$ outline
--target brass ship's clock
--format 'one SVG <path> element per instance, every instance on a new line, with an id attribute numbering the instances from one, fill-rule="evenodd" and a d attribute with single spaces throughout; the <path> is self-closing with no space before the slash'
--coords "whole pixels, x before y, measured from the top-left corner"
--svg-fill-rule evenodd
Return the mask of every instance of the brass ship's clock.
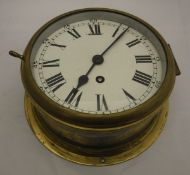
<path id="1" fill-rule="evenodd" d="M 127 13 L 115 10 L 100 8 L 89 8 L 74 11 L 64 14 L 55 18 L 40 28 L 34 35 L 28 44 L 23 55 L 10 50 L 10 55 L 18 57 L 22 60 L 21 67 L 22 80 L 26 91 L 25 100 L 25 109 L 28 122 L 39 141 L 48 149 L 54 153 L 66 159 L 80 164 L 100 166 L 119 163 L 133 158 L 141 153 L 149 147 L 156 139 L 159 135 L 165 123 L 168 110 L 168 98 L 174 85 L 176 75 L 181 74 L 176 63 L 170 47 L 157 31 L 152 27 L 141 19 Z"/>

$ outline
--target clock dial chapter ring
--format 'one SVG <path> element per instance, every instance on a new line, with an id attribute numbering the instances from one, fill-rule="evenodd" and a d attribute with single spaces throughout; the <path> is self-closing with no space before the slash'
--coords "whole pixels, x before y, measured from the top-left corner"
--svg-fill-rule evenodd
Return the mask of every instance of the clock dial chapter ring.
<path id="1" fill-rule="evenodd" d="M 23 63 L 21 71 L 22 71 L 22 76 L 23 82 L 27 90 L 31 95 L 34 100 L 44 108 L 46 108 L 51 114 L 60 119 L 63 112 L 65 115 L 64 120 L 67 120 L 72 123 L 73 122 L 79 123 L 79 124 L 84 122 L 89 124 L 89 121 L 92 125 L 96 125 L 96 123 L 107 123 L 111 124 L 127 122 L 127 123 L 133 121 L 138 120 L 142 118 L 147 114 L 147 110 L 151 110 L 153 111 L 160 106 L 161 101 L 164 101 L 166 97 L 168 97 L 173 87 L 175 80 L 175 67 L 173 57 L 171 52 L 165 40 L 161 37 L 159 33 L 149 25 L 143 21 L 129 14 L 125 14 L 131 18 L 141 22 L 144 25 L 152 31 L 153 31 L 156 36 L 162 44 L 167 58 L 167 64 L 170 65 L 167 70 L 164 81 L 163 82 L 157 93 L 144 103 L 135 108 L 125 111 L 117 113 L 109 114 L 103 115 L 105 114 L 93 115 L 92 113 L 93 118 L 89 116 L 92 114 L 81 113 L 69 109 L 59 105 L 54 102 L 50 99 L 44 94 L 42 92 L 36 84 L 35 81 L 31 75 L 30 62 L 30 57 L 33 46 L 36 40 L 46 28 L 56 21 L 64 17 L 64 15 L 60 16 L 43 26 L 32 38 L 27 47 L 25 51 L 24 56 L 25 61 Z M 87 9 L 87 11 L 97 11 L 94 9 Z M 107 120 L 107 116 L 109 116 L 111 120 Z M 107 9 L 101 9 L 104 11 Z M 112 11 L 118 13 L 118 11 Z M 79 13 L 81 11 L 76 11 Z"/>
<path id="2" fill-rule="evenodd" d="M 144 21 L 130 14 L 114 10 L 97 8 L 90 8 L 67 13 L 56 18 L 49 22 L 39 29 L 29 42 L 22 58 L 21 70 L 22 80 L 26 90 L 25 101 L 25 109 L 27 120 L 35 135 L 44 146 L 54 153 L 68 160 L 82 164 L 101 166 L 119 163 L 135 157 L 148 148 L 158 137 L 165 123 L 168 109 L 167 101 L 174 85 L 176 74 L 176 69 L 173 55 L 171 50 L 166 42 L 156 30 Z M 44 39 L 40 39 L 46 29 L 49 28 L 53 29 L 52 25 L 62 19 L 68 22 L 67 17 L 74 15 L 78 21 L 77 15 L 83 13 L 102 13 L 104 14 L 111 13 L 129 18 L 129 28 L 135 20 L 138 24 L 146 27 L 150 33 L 149 35 L 156 38 L 156 42 L 159 42 L 158 50 L 162 48 L 166 59 L 166 67 L 165 76 L 161 84 L 155 94 L 143 103 L 130 109 L 112 113 L 85 113 L 72 109 L 71 106 L 66 107 L 57 103 L 51 99 L 40 89 L 32 75 L 30 59 L 34 58 L 33 49 L 38 46 L 34 45 L 39 39 L 42 43 Z M 154 77 L 137 69 L 134 73 L 133 81 L 143 87 L 148 86 Z M 90 84 L 88 74 L 94 67 L 91 58 L 90 69 L 86 69 L 87 73 L 83 75 L 83 72 L 77 76 L 77 80 L 73 86 L 75 90 L 81 89 Z M 46 79 L 46 85 L 48 81 L 50 85 L 59 81 L 59 84 L 54 87 L 54 92 L 66 82 L 60 82 L 63 78 L 60 73 Z M 136 60 L 142 64 L 145 62 L 152 63 L 150 57 L 146 55 L 138 55 Z M 50 61 L 45 61 L 45 67 L 56 67 L 58 58 Z M 98 86 L 102 85 L 107 82 L 101 74 L 94 77 L 101 77 L 101 81 L 94 78 Z M 131 100 L 137 100 L 127 90 L 123 88 L 124 94 Z M 139 40 L 132 40 L 132 42 L 128 42 L 125 47 L 133 47 L 134 44 L 139 44 Z M 52 43 L 52 47 L 57 47 L 66 50 L 64 45 L 60 43 Z M 73 41 L 80 40 L 79 34 L 75 32 Z M 99 65 L 104 62 L 100 59 L 98 63 L 94 56 L 94 62 Z M 107 109 L 105 102 L 104 96 L 102 96 L 102 102 Z M 117 29 L 112 36 L 116 35 Z M 52 83 L 52 79 L 57 80 Z M 96 66 L 98 68 L 104 65 Z M 108 54 L 107 50 L 104 51 Z M 66 33 L 70 36 L 71 34 Z M 97 26 L 97 31 L 99 31 Z"/>

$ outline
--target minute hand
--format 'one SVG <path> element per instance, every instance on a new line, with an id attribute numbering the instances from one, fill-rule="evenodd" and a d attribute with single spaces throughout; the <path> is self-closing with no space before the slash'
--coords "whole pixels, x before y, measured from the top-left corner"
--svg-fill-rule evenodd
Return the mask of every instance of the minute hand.
<path id="1" fill-rule="evenodd" d="M 103 56 L 115 43 L 126 33 L 129 29 L 129 27 L 123 31 L 110 45 L 102 52 L 101 56 Z"/>
<path id="2" fill-rule="evenodd" d="M 87 83 L 89 79 L 88 78 L 89 73 L 90 73 L 95 66 L 98 65 L 102 64 L 104 61 L 103 55 L 119 40 L 125 33 L 127 30 L 128 32 L 129 27 L 123 31 L 115 40 L 111 43 L 101 55 L 95 55 L 92 59 L 93 64 L 91 66 L 87 72 L 86 74 L 80 76 L 78 80 L 78 85 L 77 83 L 76 89 L 80 88 L 82 86 Z"/>

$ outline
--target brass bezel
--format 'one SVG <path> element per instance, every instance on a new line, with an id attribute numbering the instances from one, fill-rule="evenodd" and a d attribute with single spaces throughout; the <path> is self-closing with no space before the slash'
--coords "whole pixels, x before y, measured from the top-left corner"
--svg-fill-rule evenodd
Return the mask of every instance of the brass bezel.
<path id="1" fill-rule="evenodd" d="M 174 58 L 170 48 L 166 42 L 160 34 L 150 25 L 141 19 L 131 14 L 115 10 L 104 8 L 85 8 L 87 9 L 82 9 L 69 12 L 59 16 L 53 19 L 41 27 L 34 35 L 29 42 L 25 50 L 23 57 L 23 61 L 21 67 L 21 71 L 23 83 L 27 92 L 33 100 L 50 114 L 57 119 L 65 122 L 71 124 L 81 126 L 87 126 L 93 128 L 105 128 L 121 126 L 141 120 L 161 106 L 168 98 L 173 88 L 175 80 L 176 72 Z M 45 95 L 42 91 L 37 85 L 32 75 L 30 64 L 30 55 L 34 44 L 36 40 L 43 31 L 49 26 L 60 19 L 70 15 L 80 13 L 85 11 L 106 11 L 114 13 L 117 13 L 122 15 L 127 16 L 141 23 L 151 30 L 159 40 L 165 51 L 167 62 L 167 66 L 166 75 L 164 80 L 160 88 L 155 95 L 142 104 L 132 109 L 125 111 L 117 113 L 109 114 L 89 114 L 83 113 L 66 108 L 58 104 Z"/>

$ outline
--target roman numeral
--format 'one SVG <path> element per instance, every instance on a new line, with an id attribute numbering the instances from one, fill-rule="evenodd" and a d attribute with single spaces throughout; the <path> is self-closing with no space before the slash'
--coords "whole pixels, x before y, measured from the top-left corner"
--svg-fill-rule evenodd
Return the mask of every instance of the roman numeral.
<path id="1" fill-rule="evenodd" d="M 112 37 L 116 37 L 115 36 L 118 32 L 121 25 L 121 23 L 114 32 L 112 36 Z"/>
<path id="2" fill-rule="evenodd" d="M 51 46 L 57 46 L 55 47 L 65 48 L 67 46 L 63 45 L 62 45 L 54 43 L 50 43 Z"/>
<path id="3" fill-rule="evenodd" d="M 133 80 L 146 86 L 149 86 L 150 82 L 151 82 L 152 76 L 149 75 L 145 73 L 141 72 L 137 70 L 136 70 L 135 74 L 133 78 Z"/>
<path id="4" fill-rule="evenodd" d="M 139 39 L 136 39 L 126 44 L 129 48 L 138 44 L 141 42 Z"/>
<path id="5" fill-rule="evenodd" d="M 135 101 L 136 99 L 124 89 L 122 88 L 123 91 L 126 96 L 132 100 Z"/>
<path id="6" fill-rule="evenodd" d="M 46 78 L 46 82 L 49 88 L 51 88 L 53 92 L 54 92 L 66 83 L 65 79 L 64 78 L 61 73 L 59 73 L 55 75 L 47 79 Z"/>
<path id="7" fill-rule="evenodd" d="M 152 60 L 150 55 L 138 55 L 140 56 L 135 56 L 136 62 L 137 63 L 152 63 Z"/>
<path id="8" fill-rule="evenodd" d="M 75 38 L 77 39 L 81 37 L 79 33 L 74 29 L 73 29 L 69 31 L 66 31 Z"/>
<path id="9" fill-rule="evenodd" d="M 89 35 L 101 35 L 100 24 L 98 23 L 96 24 L 88 24 L 89 28 L 91 32 Z"/>
<path id="10" fill-rule="evenodd" d="M 103 109 L 103 108 L 107 111 L 108 110 L 108 106 L 106 102 L 106 100 L 104 94 L 96 94 L 97 98 L 97 111 L 102 111 Z"/>
<path id="11" fill-rule="evenodd" d="M 42 64 L 42 66 L 45 67 L 58 67 L 59 65 L 59 59 L 54 59 L 56 60 L 44 61 Z"/>
<path id="12" fill-rule="evenodd" d="M 42 42 L 45 43 L 52 45 L 50 46 L 54 46 L 64 48 L 67 46 L 65 45 L 63 45 L 55 43 L 54 40 L 51 40 L 47 38 L 48 39 L 46 39 Z"/>
<path id="13" fill-rule="evenodd" d="M 78 107 L 82 94 L 82 92 L 79 94 L 78 95 L 79 90 L 75 88 L 74 87 L 66 98 L 65 101 L 67 104 L 71 104 L 75 106 L 76 107 Z"/>

